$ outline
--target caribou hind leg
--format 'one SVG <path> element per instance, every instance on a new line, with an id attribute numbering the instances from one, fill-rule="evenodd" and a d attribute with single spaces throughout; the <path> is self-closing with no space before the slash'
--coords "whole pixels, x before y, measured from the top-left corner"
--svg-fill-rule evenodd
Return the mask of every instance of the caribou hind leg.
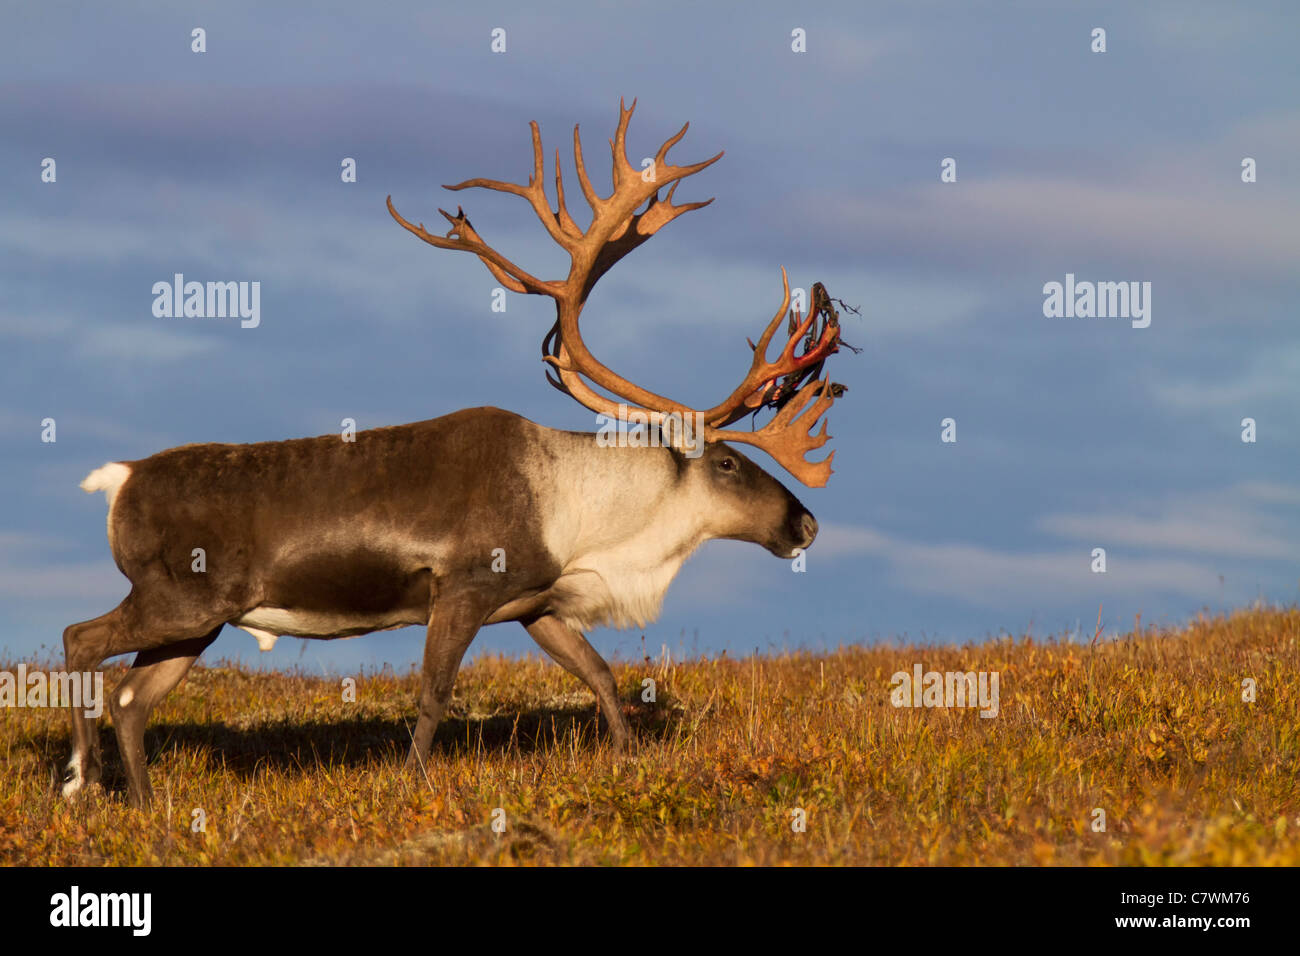
<path id="1" fill-rule="evenodd" d="M 212 642 L 226 618 L 218 613 L 185 615 L 176 613 L 176 604 L 185 605 L 172 593 L 154 593 L 154 601 L 143 601 L 135 588 L 116 609 L 91 620 L 72 625 L 64 631 L 66 666 L 72 672 L 96 671 L 110 657 L 133 652 L 140 652 L 129 673 L 109 697 L 109 707 L 128 777 L 128 798 L 134 806 L 148 806 L 150 795 L 143 755 L 143 727 L 154 704 L 176 685 L 202 649 Z M 85 715 L 84 710 L 71 710 L 73 749 L 64 777 L 62 795 L 73 799 L 88 785 L 100 782 L 102 763 L 96 718 Z"/>
<path id="2" fill-rule="evenodd" d="M 525 624 L 528 633 L 562 667 L 585 683 L 596 695 L 608 725 L 614 750 L 618 752 L 626 751 L 630 738 L 630 729 L 620 707 L 615 680 L 607 664 L 585 638 L 583 634 L 551 615 L 544 615 Z"/>
<path id="3" fill-rule="evenodd" d="M 86 673 L 97 671 L 105 659 L 126 650 L 125 612 L 126 600 L 117 608 L 97 618 L 71 625 L 65 629 L 63 637 L 67 670 L 73 673 Z M 63 777 L 62 793 L 67 798 L 72 799 L 88 785 L 92 786 L 100 782 L 102 767 L 97 718 L 86 715 L 84 708 L 70 708 L 73 750 Z"/>
<path id="4" fill-rule="evenodd" d="M 177 685 L 203 651 L 215 640 L 223 625 L 219 625 L 204 637 L 192 638 L 138 652 L 129 672 L 113 691 L 109 703 L 121 755 L 126 770 L 129 802 L 133 807 L 148 808 L 152 799 L 144 749 L 144 730 L 150 715 L 160 700 Z"/>

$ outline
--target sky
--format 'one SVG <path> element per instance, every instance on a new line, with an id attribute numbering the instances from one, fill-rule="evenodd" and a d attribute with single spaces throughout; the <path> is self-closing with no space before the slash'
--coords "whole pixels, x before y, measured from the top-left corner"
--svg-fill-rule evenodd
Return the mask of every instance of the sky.
<path id="1" fill-rule="evenodd" d="M 1295 4 L 1089 3 L 725 4 L 315 3 L 298 9 L 230 0 L 219 3 L 0 4 L 0 493 L 0 659 L 60 654 L 63 627 L 110 610 L 129 590 L 107 549 L 104 498 L 77 488 L 90 469 L 194 441 L 266 441 L 426 419 L 476 405 L 497 405 L 554 428 L 595 430 L 594 415 L 545 384 L 538 347 L 555 314 L 550 299 L 512 294 L 493 312 L 494 278 L 467 254 L 428 247 L 397 226 L 383 207 L 387 194 L 410 220 L 442 224 L 435 208 L 462 204 L 487 242 L 537 275 L 561 277 L 567 262 L 521 199 L 478 190 L 451 195 L 439 186 L 477 176 L 524 181 L 531 170 L 528 121 L 539 121 L 550 167 L 557 147 L 572 185 L 571 128 L 580 123 L 594 183 L 608 190 L 606 151 L 621 97 L 639 98 L 628 141 L 634 164 L 689 120 L 671 160 L 723 159 L 679 186 L 676 201 L 716 200 L 672 223 L 603 277 L 583 313 L 586 342 L 607 365 L 659 392 L 705 407 L 728 393 L 749 365 L 747 345 L 780 304 L 782 265 L 800 289 L 819 281 L 862 315 L 842 314 L 844 338 L 863 352 L 836 354 L 828 368 L 849 390 L 829 413 L 836 472 L 825 489 L 806 489 L 759 452 L 753 455 L 811 508 L 822 527 L 801 574 L 755 545 L 710 541 L 683 567 L 653 626 L 590 635 L 605 656 L 769 651 L 887 640 L 957 643 L 1008 634 L 1092 638 L 1099 614 L 1108 634 L 1262 601 L 1294 603 L 1300 550 L 1300 228 L 1300 67 Z M 417 627 L 331 643 L 285 638 L 267 655 L 246 632 L 229 627 L 205 657 L 333 672 L 418 662 L 424 635 Z M 260 281 L 260 322 L 154 316 L 154 282 L 187 279 Z M 1150 319 L 1045 316 L 1046 283 L 1149 282 Z M 483 629 L 470 654 L 532 650 L 522 628 L 510 623 Z M 343 158 L 356 160 L 356 183 L 341 181 Z M 192 51 L 194 28 L 206 30 L 206 52 Z M 44 159 L 55 159 L 56 181 L 41 181 Z"/>

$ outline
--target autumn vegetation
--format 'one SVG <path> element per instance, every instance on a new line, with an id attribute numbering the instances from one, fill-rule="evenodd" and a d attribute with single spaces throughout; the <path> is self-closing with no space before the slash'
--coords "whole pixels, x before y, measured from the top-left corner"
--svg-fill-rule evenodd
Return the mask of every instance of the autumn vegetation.
<path id="1" fill-rule="evenodd" d="M 1183 628 L 1072 640 L 1007 637 L 965 646 L 846 646 L 832 652 L 613 663 L 637 738 L 633 756 L 612 754 L 586 687 L 544 658 L 481 657 L 464 666 L 424 775 L 403 773 L 402 764 L 414 721 L 418 674 L 357 674 L 355 701 L 345 701 L 340 678 L 200 665 L 158 708 L 146 737 L 156 806 L 147 813 L 127 808 L 115 741 L 104 717 L 105 785 L 69 806 L 56 787 L 70 747 L 67 715 L 53 709 L 0 709 L 0 863 L 8 865 L 841 864 L 864 865 L 1300 865 L 1300 609 L 1259 608 L 1196 620 Z M 995 671 L 1000 674 L 1000 713 L 988 720 L 972 709 L 896 708 L 890 704 L 891 676 L 919 662 L 928 670 Z M 655 701 L 642 701 L 645 678 L 655 681 Z M 122 672 L 120 665 L 105 676 L 110 689 Z"/>

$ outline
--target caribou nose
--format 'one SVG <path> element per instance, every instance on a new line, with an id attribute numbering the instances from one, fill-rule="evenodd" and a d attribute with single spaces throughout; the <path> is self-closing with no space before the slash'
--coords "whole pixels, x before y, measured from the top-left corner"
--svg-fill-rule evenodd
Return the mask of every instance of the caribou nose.
<path id="1" fill-rule="evenodd" d="M 802 546 L 806 547 L 812 543 L 818 532 L 818 523 L 811 513 L 806 512 L 801 516 L 800 527 L 804 537 L 804 542 Z"/>

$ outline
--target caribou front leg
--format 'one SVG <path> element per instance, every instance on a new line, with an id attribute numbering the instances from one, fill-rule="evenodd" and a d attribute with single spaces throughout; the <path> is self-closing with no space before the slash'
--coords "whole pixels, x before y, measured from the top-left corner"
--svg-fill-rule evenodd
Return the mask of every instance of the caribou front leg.
<path id="1" fill-rule="evenodd" d="M 456 676 L 464 654 L 486 617 L 488 605 L 471 595 L 439 595 L 434 601 L 427 632 L 423 663 L 421 696 L 419 702 L 419 714 L 406 764 L 407 770 L 422 769 L 428 757 L 435 732 L 450 700 Z"/>
<path id="2" fill-rule="evenodd" d="M 610 731 L 613 749 L 617 752 L 626 751 L 630 737 L 630 729 L 620 707 L 615 680 L 607 664 L 581 633 L 551 615 L 544 615 L 524 625 L 530 635 L 555 661 L 586 684 L 596 695 Z"/>

